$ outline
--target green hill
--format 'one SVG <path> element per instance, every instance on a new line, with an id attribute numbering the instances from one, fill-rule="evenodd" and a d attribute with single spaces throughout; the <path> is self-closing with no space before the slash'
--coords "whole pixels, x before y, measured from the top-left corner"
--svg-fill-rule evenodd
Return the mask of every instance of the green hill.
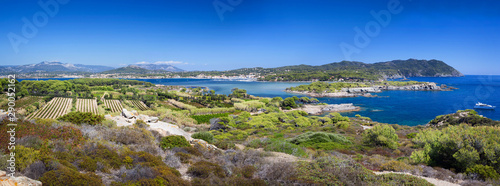
<path id="1" fill-rule="evenodd" d="M 386 62 L 368 63 L 349 61 L 344 61 L 317 66 L 305 65 L 298 65 L 273 68 L 264 68 L 260 67 L 252 68 L 247 68 L 225 71 L 200 71 L 177 73 L 179 75 L 184 77 L 189 76 L 195 76 L 200 74 L 209 75 L 220 75 L 233 76 L 254 74 L 260 76 L 259 80 L 268 81 L 306 81 L 317 80 L 324 81 L 344 79 L 357 80 L 363 81 L 366 80 L 375 80 L 391 78 L 416 77 L 458 77 L 464 75 L 442 61 L 436 60 L 425 60 L 409 59 L 407 60 L 395 60 Z"/>
<path id="2" fill-rule="evenodd" d="M 133 65 L 129 65 L 129 66 L 106 71 L 102 72 L 102 74 L 147 74 L 162 73 L 166 73 L 166 71 L 160 70 L 150 70 Z"/>

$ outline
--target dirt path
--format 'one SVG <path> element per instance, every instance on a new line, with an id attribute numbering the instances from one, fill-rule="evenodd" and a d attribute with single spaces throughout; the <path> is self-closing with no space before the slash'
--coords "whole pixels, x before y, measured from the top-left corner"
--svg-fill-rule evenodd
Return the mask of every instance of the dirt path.
<path id="1" fill-rule="evenodd" d="M 405 174 L 410 175 L 424 179 L 430 183 L 435 185 L 438 186 L 459 186 L 461 185 L 457 184 L 441 180 L 440 180 L 433 178 L 418 176 L 413 175 L 408 173 L 398 172 L 393 172 L 389 171 L 377 172 L 375 171 L 373 172 L 377 175 L 393 173 L 401 174 Z"/>

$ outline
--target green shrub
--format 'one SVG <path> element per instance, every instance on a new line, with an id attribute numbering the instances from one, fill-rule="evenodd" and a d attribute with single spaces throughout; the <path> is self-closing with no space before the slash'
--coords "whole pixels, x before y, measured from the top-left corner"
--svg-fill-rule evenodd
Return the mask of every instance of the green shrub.
<path id="1" fill-rule="evenodd" d="M 350 123 L 346 121 L 341 121 L 337 123 L 334 125 L 338 128 L 342 129 L 346 129 L 350 127 Z"/>
<path id="2" fill-rule="evenodd" d="M 460 110 L 455 113 L 446 115 L 441 115 L 430 121 L 429 124 L 434 125 L 457 125 L 465 123 L 466 124 L 473 126 L 498 126 L 500 125 L 500 121 L 496 121 L 489 118 L 484 117 L 477 114 L 477 112 L 471 109 L 467 109 L 469 110 Z"/>
<path id="3" fill-rule="evenodd" d="M 95 125 L 100 123 L 104 120 L 104 116 L 100 115 L 96 115 L 92 113 L 88 112 L 71 112 L 67 114 L 58 118 L 58 120 L 60 120 L 73 123 L 79 125 L 85 123 L 89 124 L 90 125 Z"/>
<path id="4" fill-rule="evenodd" d="M 1 148 L 0 151 L 0 170 L 6 170 L 4 169 L 8 167 L 8 161 L 7 163 L 8 157 L 8 155 L 4 153 L 4 152 Z"/>
<path id="5" fill-rule="evenodd" d="M 409 139 L 411 139 L 415 138 L 418 133 L 416 133 L 412 132 L 414 133 L 410 133 L 405 136 Z"/>
<path id="6" fill-rule="evenodd" d="M 101 178 L 93 173 L 88 173 L 84 174 L 72 169 L 70 169 L 64 166 L 61 166 L 60 168 L 56 170 L 52 170 L 45 173 L 43 175 L 40 179 L 41 182 L 45 185 L 72 185 L 99 186 L 103 185 L 102 182 Z"/>
<path id="7" fill-rule="evenodd" d="M 310 162 L 298 162 L 297 173 L 296 179 L 302 182 L 308 183 L 308 185 L 375 185 L 376 177 L 372 172 L 359 164 L 353 161 L 346 158 L 333 156 L 329 156 L 325 157 L 322 157 Z"/>
<path id="8" fill-rule="evenodd" d="M 180 161 L 183 163 L 189 163 L 190 158 L 191 160 L 191 155 L 187 153 L 181 152 L 177 152 L 176 154 L 175 152 L 175 156 L 179 157 Z"/>
<path id="9" fill-rule="evenodd" d="M 494 168 L 490 166 L 477 164 L 472 167 L 467 168 L 466 171 L 467 174 L 472 175 L 470 176 L 476 175 L 481 179 L 486 180 L 490 179 L 494 180 L 498 180 L 500 177 L 500 175 L 496 172 Z"/>
<path id="10" fill-rule="evenodd" d="M 397 136 L 395 129 L 388 125 L 377 125 L 372 128 L 373 129 L 368 129 L 363 132 L 363 142 L 368 145 L 377 146 L 384 146 L 388 147 L 392 149 L 396 149 L 398 146 L 398 134 Z"/>
<path id="11" fill-rule="evenodd" d="M 424 179 L 416 177 L 412 175 L 400 174 L 394 173 L 390 173 L 388 174 L 383 174 L 376 177 L 380 181 L 378 182 L 384 183 L 388 185 L 395 185 L 414 186 L 435 186 Z"/>
<path id="12" fill-rule="evenodd" d="M 185 186 L 189 185 L 189 183 L 181 178 L 181 176 L 180 172 L 173 168 L 172 168 L 165 166 L 158 166 L 153 169 L 156 174 L 158 175 L 157 178 L 163 178 L 161 179 L 165 180 L 165 184 L 159 184 L 162 185 L 180 185 L 178 186 L 187 185 Z"/>
<path id="13" fill-rule="evenodd" d="M 198 124 L 209 123 L 211 118 L 218 118 L 225 117 L 229 116 L 230 113 L 217 113 L 219 114 L 215 114 L 199 115 L 191 115 L 190 117 L 196 120 Z"/>
<path id="14" fill-rule="evenodd" d="M 204 132 L 199 132 L 192 135 L 191 137 L 195 139 L 201 139 L 209 143 L 212 143 L 214 139 L 214 135 L 213 134 L 209 132 L 203 131 Z"/>
<path id="15" fill-rule="evenodd" d="M 133 124 L 139 128 L 147 128 L 149 125 L 145 122 L 142 120 L 135 120 L 137 121 Z"/>
<path id="16" fill-rule="evenodd" d="M 170 149 L 176 147 L 189 147 L 191 146 L 184 136 L 180 136 L 174 135 L 173 136 L 169 136 L 163 137 L 160 143 L 160 147 L 161 147 L 164 149 Z"/>
<path id="17" fill-rule="evenodd" d="M 195 177 L 203 178 L 207 178 L 212 174 L 218 177 L 222 178 L 226 177 L 226 174 L 224 170 L 220 165 L 210 162 L 202 160 L 202 161 L 197 162 L 190 166 L 188 169 L 187 173 Z"/>
<path id="18" fill-rule="evenodd" d="M 218 141 L 214 143 L 215 146 L 221 149 L 226 150 L 230 149 L 234 149 L 236 148 L 235 143 L 228 141 Z"/>
<path id="19" fill-rule="evenodd" d="M 331 118 L 332 122 L 335 123 L 343 121 L 348 122 L 350 121 L 348 117 L 347 116 L 343 116 L 339 113 L 338 112 L 335 112 L 328 114 L 327 117 Z"/>
<path id="20" fill-rule="evenodd" d="M 492 166 L 495 170 L 500 170 L 500 165 L 497 163 L 500 158 L 500 128 L 496 127 L 486 126 L 472 127 L 466 124 L 450 126 L 440 130 L 431 128 L 421 131 L 413 140 L 416 148 L 421 148 L 412 153 L 411 158 L 414 163 L 424 163 L 433 166 L 438 166 L 446 168 L 453 168 L 461 172 L 466 171 L 467 168 L 470 168 L 477 164 Z"/>
<path id="21" fill-rule="evenodd" d="M 253 166 L 249 165 L 246 165 L 242 167 L 240 171 L 243 176 L 243 177 L 248 178 L 252 178 L 257 169 Z"/>
<path id="22" fill-rule="evenodd" d="M 109 120 L 105 120 L 102 122 L 102 126 L 109 128 L 112 128 L 117 126 L 117 122 L 113 120 L 107 119 Z"/>
<path id="23" fill-rule="evenodd" d="M 281 152 L 299 157 L 307 157 L 308 155 L 301 147 L 295 144 L 294 144 L 282 139 L 272 139 L 264 138 L 262 139 L 256 139 L 251 141 L 248 145 L 248 147 L 255 148 L 264 148 L 265 151 Z"/>
<path id="24" fill-rule="evenodd" d="M 344 148 L 348 145 L 352 143 L 351 142 L 343 136 L 339 134 L 328 133 L 324 132 L 307 132 L 294 137 L 294 138 L 286 140 L 294 144 L 318 149 L 331 150 L 335 149 Z"/>
<path id="25" fill-rule="evenodd" d="M 19 170 L 23 170 L 28 166 L 36 161 L 39 157 L 40 151 L 38 150 L 34 150 L 33 148 L 25 147 L 21 145 L 17 145 L 15 148 L 16 165 Z"/>
<path id="26" fill-rule="evenodd" d="M 401 172 L 405 172 L 412 169 L 413 168 L 409 165 L 401 161 L 392 160 L 386 163 L 381 165 L 380 169 L 383 170 L 390 171 Z"/>
<path id="27" fill-rule="evenodd" d="M 91 157 L 85 156 L 80 162 L 78 165 L 81 169 L 91 172 L 95 172 L 97 168 L 97 161 Z"/>

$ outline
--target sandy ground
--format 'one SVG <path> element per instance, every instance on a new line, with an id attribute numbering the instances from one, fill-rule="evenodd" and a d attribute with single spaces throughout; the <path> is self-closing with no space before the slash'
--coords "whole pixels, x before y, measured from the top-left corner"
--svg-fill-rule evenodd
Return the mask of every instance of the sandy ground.
<path id="1" fill-rule="evenodd" d="M 154 130 L 157 131 L 164 136 L 171 135 L 180 135 L 184 136 L 187 140 L 191 140 L 191 134 L 183 130 L 176 125 L 165 122 L 159 121 L 155 123 L 154 122 L 148 123 L 149 127 L 150 130 Z M 135 123 L 135 119 L 127 119 L 121 116 L 116 116 L 111 118 L 109 118 L 117 122 L 117 126 L 129 126 L 134 124 Z"/>
<path id="2" fill-rule="evenodd" d="M 159 132 L 163 135 L 181 135 L 185 137 L 188 141 L 192 139 L 191 136 L 191 134 L 186 132 L 177 126 L 172 124 L 160 121 L 156 122 L 158 123 L 148 123 L 151 130 L 155 130 Z"/>

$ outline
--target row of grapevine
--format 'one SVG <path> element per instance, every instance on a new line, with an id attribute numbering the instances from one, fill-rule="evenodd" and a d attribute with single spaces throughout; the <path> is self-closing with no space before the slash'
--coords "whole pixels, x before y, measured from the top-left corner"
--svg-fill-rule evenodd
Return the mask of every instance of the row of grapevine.
<path id="1" fill-rule="evenodd" d="M 168 102 L 179 108 L 187 110 L 192 110 L 196 109 L 196 107 L 191 105 L 187 104 L 171 99 L 169 99 Z"/>
<path id="2" fill-rule="evenodd" d="M 72 98 L 69 98 L 55 97 L 41 109 L 27 117 L 27 119 L 33 119 L 37 118 L 48 119 L 55 119 L 63 115 L 67 114 L 72 105 Z"/>
<path id="3" fill-rule="evenodd" d="M 76 110 L 82 112 L 90 112 L 96 114 L 98 114 L 98 110 L 97 101 L 94 99 L 77 99 L 76 104 Z"/>
<path id="4" fill-rule="evenodd" d="M 148 108 L 142 101 L 134 100 L 130 100 L 130 101 L 134 106 L 143 111 L 148 109 Z"/>
<path id="5" fill-rule="evenodd" d="M 230 113 L 234 112 L 237 110 L 233 107 L 229 107 L 231 108 L 201 108 L 189 110 L 192 115 L 202 115 L 213 114 Z"/>
<path id="6" fill-rule="evenodd" d="M 111 109 L 111 112 L 121 112 L 123 109 L 123 107 L 120 101 L 118 100 L 106 100 L 105 98 L 104 103 L 105 107 L 106 107 Z"/>

